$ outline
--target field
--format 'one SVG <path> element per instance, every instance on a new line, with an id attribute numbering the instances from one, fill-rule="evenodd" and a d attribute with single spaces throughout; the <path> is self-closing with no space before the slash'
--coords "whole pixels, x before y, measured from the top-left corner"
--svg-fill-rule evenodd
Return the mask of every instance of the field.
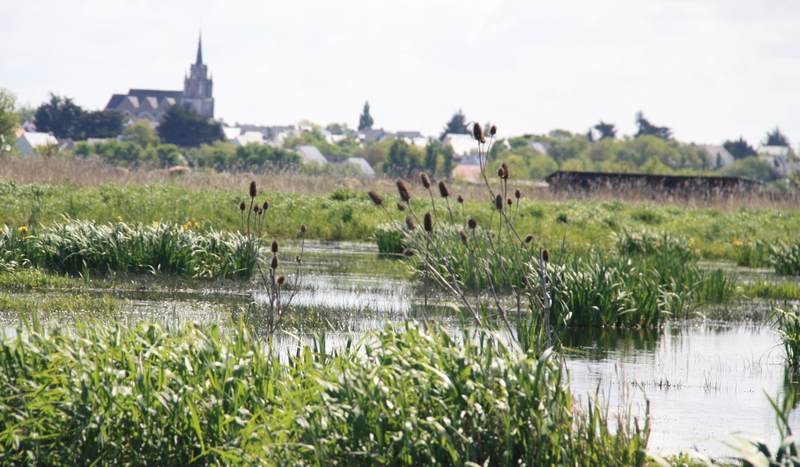
<path id="1" fill-rule="evenodd" d="M 335 179 L 281 172 L 260 174 L 126 172 L 85 161 L 11 161 L 0 173 L 0 318 L 4 338 L 0 344 L 0 459 L 5 463 L 58 464 L 84 463 L 418 465 L 422 464 L 563 465 L 704 465 L 710 458 L 733 465 L 797 459 L 797 442 L 788 438 L 800 417 L 795 405 L 798 383 L 799 207 L 766 200 L 585 199 L 561 197 L 499 177 L 491 180 L 493 197 L 481 185 L 437 185 L 429 180 Z M 731 426 L 724 407 L 736 403 L 751 426 Z M 732 451 L 715 447 L 735 430 L 747 435 Z M 713 433 L 691 454 L 700 418 Z M 671 423 L 676 405 L 687 420 Z M 763 447 L 750 439 L 770 438 Z"/>

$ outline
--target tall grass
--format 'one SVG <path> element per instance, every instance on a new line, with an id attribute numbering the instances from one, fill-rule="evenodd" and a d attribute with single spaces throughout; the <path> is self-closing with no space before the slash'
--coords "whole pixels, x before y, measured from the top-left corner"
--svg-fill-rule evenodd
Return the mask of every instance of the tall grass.
<path id="1" fill-rule="evenodd" d="M 7 226 L 0 229 L 0 256 L 2 267 L 12 269 L 21 266 L 34 266 L 61 273 L 76 275 L 82 274 L 129 273 L 171 274 L 200 278 L 248 278 L 253 273 L 256 259 L 253 255 L 246 236 L 236 233 L 220 232 L 212 230 L 201 232 L 182 226 L 164 223 L 138 225 L 121 222 L 105 224 L 70 219 L 55 225 L 28 230 L 27 228 L 13 229 Z"/>
<path id="2" fill-rule="evenodd" d="M 796 376 L 800 376 L 800 316 L 796 307 L 791 310 L 776 309 L 774 312 L 774 319 L 785 351 L 787 364 L 792 370 Z"/>
<path id="3" fill-rule="evenodd" d="M 793 243 L 778 243 L 772 246 L 770 260 L 776 273 L 782 275 L 791 275 L 796 276 L 800 275 L 800 241 Z"/>
<path id="4" fill-rule="evenodd" d="M 284 365 L 241 327 L 222 333 L 215 328 L 187 327 L 173 334 L 149 324 L 130 329 L 113 326 L 79 326 L 74 333 L 30 329 L 0 344 L 0 462 L 55 465 L 97 463 L 178 465 L 227 463 L 299 465 L 463 465 L 468 462 L 501 465 L 645 465 L 650 423 L 640 425 L 626 416 L 613 421 L 598 405 L 579 409 L 567 387 L 564 367 L 553 353 L 523 354 L 509 349 L 486 333 L 456 339 L 440 331 L 413 327 L 370 334 L 362 344 L 326 353 L 324 337 L 317 340 L 314 348 L 299 348 Z"/>

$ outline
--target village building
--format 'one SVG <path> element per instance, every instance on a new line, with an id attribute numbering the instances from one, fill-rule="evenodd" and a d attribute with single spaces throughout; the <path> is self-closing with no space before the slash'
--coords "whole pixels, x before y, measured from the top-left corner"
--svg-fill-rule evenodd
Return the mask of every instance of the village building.
<path id="1" fill-rule="evenodd" d="M 203 61 L 201 40 L 199 38 L 195 63 L 190 66 L 190 73 L 185 77 L 183 91 L 144 89 L 130 89 L 127 94 L 114 94 L 106 105 L 105 110 L 113 110 L 118 111 L 131 119 L 143 119 L 151 122 L 154 126 L 159 123 L 169 108 L 177 104 L 187 105 L 200 115 L 207 118 L 214 118 L 213 80 L 208 73 L 208 67 Z"/>

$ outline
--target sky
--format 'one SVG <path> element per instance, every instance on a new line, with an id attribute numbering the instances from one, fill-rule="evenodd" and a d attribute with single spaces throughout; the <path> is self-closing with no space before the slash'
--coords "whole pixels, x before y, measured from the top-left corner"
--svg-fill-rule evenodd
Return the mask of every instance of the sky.
<path id="1" fill-rule="evenodd" d="M 635 132 L 635 114 L 640 109 L 653 124 L 671 127 L 677 140 L 716 144 L 742 135 L 755 145 L 776 125 L 797 145 L 800 141 L 800 3 L 795 0 L 556 0 L 485 1 L 405 0 L 271 1 L 145 0 L 1 0 L 0 85 L 14 93 L 21 104 L 37 106 L 52 92 L 71 97 L 84 108 L 103 108 L 113 93 L 125 93 L 130 88 L 180 89 L 195 54 L 198 35 L 202 30 L 204 59 L 214 79 L 215 115 L 229 123 L 286 124 L 306 119 L 323 124 L 342 121 L 355 128 L 364 100 L 369 100 L 376 126 L 391 130 L 418 130 L 431 136 L 439 133 L 453 112 L 462 109 L 469 120 L 496 122 L 500 136 L 544 132 L 559 128 L 581 133 L 600 120 L 616 124 L 621 135 Z"/>

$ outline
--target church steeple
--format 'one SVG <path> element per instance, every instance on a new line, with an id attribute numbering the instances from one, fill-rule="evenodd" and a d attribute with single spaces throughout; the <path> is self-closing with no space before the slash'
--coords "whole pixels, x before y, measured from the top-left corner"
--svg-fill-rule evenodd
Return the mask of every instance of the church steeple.
<path id="1" fill-rule="evenodd" d="M 200 34 L 198 39 L 198 43 L 196 59 L 196 65 L 202 65 L 203 61 L 202 60 L 202 35 Z"/>

